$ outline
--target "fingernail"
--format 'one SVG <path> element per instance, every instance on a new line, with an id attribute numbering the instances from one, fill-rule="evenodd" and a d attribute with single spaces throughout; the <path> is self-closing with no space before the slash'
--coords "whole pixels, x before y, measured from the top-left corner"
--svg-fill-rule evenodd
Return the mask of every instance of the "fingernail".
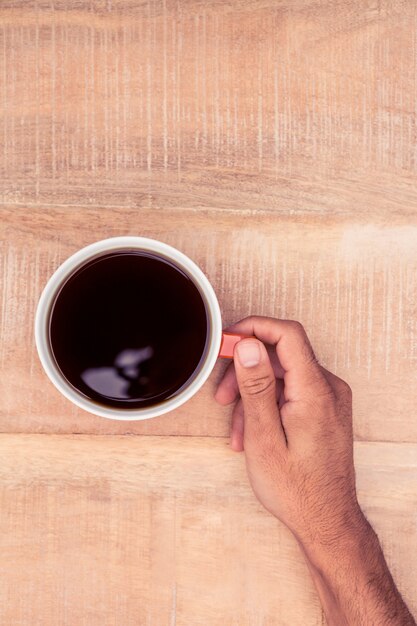
<path id="1" fill-rule="evenodd" d="M 259 364 L 261 355 L 258 343 L 254 341 L 240 341 L 236 346 L 237 353 L 240 364 L 245 367 L 253 367 Z"/>

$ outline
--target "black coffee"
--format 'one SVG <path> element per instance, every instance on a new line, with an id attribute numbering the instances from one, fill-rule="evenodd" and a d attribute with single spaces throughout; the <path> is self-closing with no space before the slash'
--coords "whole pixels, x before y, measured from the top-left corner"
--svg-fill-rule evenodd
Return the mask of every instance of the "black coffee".
<path id="1" fill-rule="evenodd" d="M 50 321 L 50 341 L 56 362 L 66 380 L 83 394 L 98 403 L 117 408 L 137 408 L 156 404 L 177 394 L 192 378 L 206 354 L 208 329 L 207 313 L 203 298 L 193 281 L 170 261 L 149 253 L 132 251 L 122 251 L 107 254 L 92 260 L 76 271 L 61 288 L 53 304 Z"/>

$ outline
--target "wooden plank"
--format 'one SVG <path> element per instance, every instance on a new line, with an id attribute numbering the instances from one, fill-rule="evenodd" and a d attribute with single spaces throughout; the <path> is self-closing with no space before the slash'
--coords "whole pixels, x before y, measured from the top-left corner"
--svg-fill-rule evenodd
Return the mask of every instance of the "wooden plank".
<path id="1" fill-rule="evenodd" d="M 366 225 L 312 218 L 301 221 L 263 216 L 244 217 L 216 212 L 94 209 L 0 209 L 2 250 L 0 262 L 2 316 L 1 321 L 0 362 L 1 430 L 11 432 L 56 432 L 227 435 L 230 410 L 218 406 L 211 397 L 225 364 L 219 362 L 204 389 L 187 404 L 173 413 L 145 422 L 115 422 L 92 416 L 74 407 L 56 391 L 43 373 L 34 348 L 33 321 L 37 300 L 48 277 L 61 261 L 78 248 L 100 238 L 123 234 L 138 234 L 158 238 L 183 250 L 201 266 L 211 281 L 218 295 L 225 325 L 251 314 L 298 319 L 306 326 L 321 363 L 348 381 L 353 388 L 355 435 L 357 439 L 404 441 L 417 441 L 417 422 L 409 416 L 416 402 L 415 369 L 417 354 L 417 290 L 415 278 L 417 270 L 417 228 L 413 226 Z"/>
<path id="2" fill-rule="evenodd" d="M 346 1 L 335 6 L 330 0 L 247 0 L 240 2 L 151 0 L 144 2 L 117 0 L 62 0 L 50 1 L 2 0 L 0 11 L 0 108 L 1 149 L 0 196 L 5 203 L 49 205 L 89 204 L 93 206 L 258 208 L 283 213 L 359 214 L 412 216 L 416 206 L 416 42 L 417 16 L 414 0 Z"/>
<path id="3" fill-rule="evenodd" d="M 94 626 L 98 625 L 197 626 L 279 626 L 316 626 L 324 624 L 319 604 L 298 547 L 289 532 L 257 503 L 248 484 L 243 456 L 231 452 L 225 439 L 164 437 L 1 435 L 0 440 L 1 473 L 0 496 L 1 590 L 0 614 L 2 623 L 23 626 L 69 624 Z M 417 531 L 413 519 L 416 505 L 417 445 L 360 443 L 355 448 L 360 499 L 366 513 L 379 534 L 397 582 L 411 608 L 417 609 L 415 551 L 417 547 Z"/>
<path id="4" fill-rule="evenodd" d="M 366 512 L 380 534 L 392 571 L 412 609 L 417 610 L 416 529 L 414 525 L 417 443 L 415 371 L 417 356 L 417 271 L 416 48 L 417 11 L 413 0 L 347 1 L 335 7 L 329 0 L 243 0 L 235 4 L 216 0 L 151 0 L 139 4 L 136 0 L 2 0 L 0 12 L 0 431 L 7 433 L 58 433 L 62 435 L 0 435 L 0 578 L 0 623 L 24 626 L 126 626 L 234 626 L 320 626 L 325 622 L 308 574 L 291 536 L 257 504 L 247 484 L 242 455 L 231 454 L 225 439 L 231 410 L 218 407 L 211 397 L 225 364 L 219 362 L 204 389 L 181 410 L 145 423 L 112 422 L 83 413 L 61 398 L 43 374 L 34 349 L 32 328 L 37 299 L 49 275 L 63 259 L 83 245 L 111 235 L 138 234 L 159 238 L 182 249 L 200 264 L 217 290 L 225 325 L 251 313 L 301 319 L 323 364 L 350 382 L 354 392 L 354 424 L 356 444 L 359 495 Z M 174 435 L 178 437 L 68 436 L 64 433 Z M 382 444 L 378 440 L 415 443 Z"/>

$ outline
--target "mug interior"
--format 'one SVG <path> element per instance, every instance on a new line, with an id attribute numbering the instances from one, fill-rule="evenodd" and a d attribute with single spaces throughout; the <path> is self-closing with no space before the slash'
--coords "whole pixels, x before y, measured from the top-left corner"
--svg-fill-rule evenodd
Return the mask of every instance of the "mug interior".
<path id="1" fill-rule="evenodd" d="M 113 419 L 126 420 L 137 420 L 151 418 L 165 413 L 179 407 L 197 392 L 207 379 L 216 361 L 219 351 L 222 333 L 220 308 L 214 290 L 202 270 L 187 256 L 175 248 L 157 240 L 140 237 L 119 237 L 97 242 L 78 251 L 63 263 L 49 280 L 41 296 L 38 306 L 35 323 L 35 337 L 39 355 L 44 368 L 48 376 L 61 393 L 77 405 L 94 414 Z M 198 290 L 204 303 L 207 316 L 207 333 L 205 354 L 191 377 L 173 396 L 144 407 L 128 408 L 112 407 L 88 397 L 75 387 L 64 377 L 58 364 L 55 359 L 50 339 L 50 323 L 53 306 L 58 294 L 69 279 L 85 266 L 95 259 L 119 252 L 135 253 L 143 251 L 167 261 L 186 274 Z"/>

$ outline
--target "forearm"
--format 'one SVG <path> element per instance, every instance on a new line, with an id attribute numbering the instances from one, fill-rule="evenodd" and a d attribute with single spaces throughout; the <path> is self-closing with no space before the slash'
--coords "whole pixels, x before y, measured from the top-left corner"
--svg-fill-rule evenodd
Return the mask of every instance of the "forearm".
<path id="1" fill-rule="evenodd" d="M 386 563 L 377 537 L 368 522 L 363 517 L 363 526 L 359 533 L 343 536 L 337 546 L 328 547 L 308 546 L 300 544 L 319 595 L 329 626 L 416 626 L 416 623 L 396 587 Z"/>

